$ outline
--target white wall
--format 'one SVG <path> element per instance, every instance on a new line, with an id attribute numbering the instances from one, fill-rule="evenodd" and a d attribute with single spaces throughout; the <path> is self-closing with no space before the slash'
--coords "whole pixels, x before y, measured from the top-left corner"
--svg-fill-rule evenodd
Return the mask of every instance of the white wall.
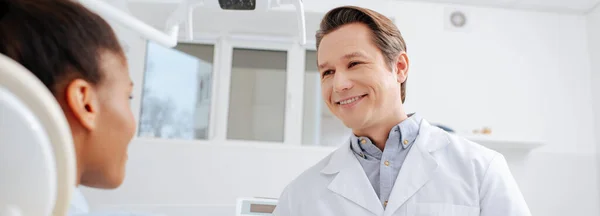
<path id="1" fill-rule="evenodd" d="M 387 1 L 383 3 L 371 1 L 352 1 L 357 4 L 375 9 L 395 18 L 407 42 L 411 67 L 408 86 L 407 109 L 417 111 L 432 122 L 447 124 L 464 133 L 483 126 L 490 126 L 496 135 L 519 139 L 544 139 L 546 146 L 526 154 L 522 152 L 504 152 L 534 215 L 556 216 L 569 215 L 599 215 L 597 147 L 594 142 L 592 99 L 592 89 L 588 38 L 599 38 L 596 31 L 587 32 L 591 27 L 584 16 L 470 7 L 460 8 L 467 12 L 469 24 L 466 29 L 447 29 L 444 24 L 447 5 L 411 2 Z M 206 211 L 221 212 L 232 216 L 235 198 L 241 196 L 258 196 L 277 197 L 288 181 L 327 154 L 331 149 L 285 147 L 277 145 L 172 143 L 157 141 L 137 140 L 131 145 L 127 178 L 123 186 L 116 191 L 84 190 L 94 208 L 103 209 L 125 204 L 131 209 L 149 210 L 148 205 L 160 204 L 173 207 L 161 211 L 174 213 L 178 210 L 191 212 Z M 305 1 L 307 11 L 324 12 L 338 5 L 340 1 Z M 598 65 L 591 65 L 597 71 Z"/>
<path id="2" fill-rule="evenodd" d="M 587 23 L 589 46 L 590 58 L 592 75 L 591 81 L 592 85 L 593 97 L 593 102 L 595 127 L 594 131 L 596 135 L 596 146 L 600 146 L 600 85 L 598 85 L 600 82 L 600 15 L 600 6 L 597 6 L 594 10 L 587 15 Z M 599 164 L 598 167 L 600 170 L 600 158 L 596 158 Z M 600 148 L 597 148 L 598 156 L 600 157 Z"/>

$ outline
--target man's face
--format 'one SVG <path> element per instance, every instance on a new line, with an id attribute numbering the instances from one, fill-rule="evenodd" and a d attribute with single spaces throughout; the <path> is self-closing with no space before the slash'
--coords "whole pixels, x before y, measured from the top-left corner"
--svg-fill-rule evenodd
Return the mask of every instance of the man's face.
<path id="1" fill-rule="evenodd" d="M 321 78 L 322 96 L 330 111 L 336 116 L 348 127 L 357 130 L 365 129 L 386 120 L 386 114 L 400 108 L 401 104 L 400 93 L 400 84 L 407 78 L 402 73 L 398 74 L 390 68 L 381 52 L 373 42 L 371 30 L 364 24 L 355 23 L 345 25 L 334 31 L 324 36 L 320 43 L 317 55 Z"/>

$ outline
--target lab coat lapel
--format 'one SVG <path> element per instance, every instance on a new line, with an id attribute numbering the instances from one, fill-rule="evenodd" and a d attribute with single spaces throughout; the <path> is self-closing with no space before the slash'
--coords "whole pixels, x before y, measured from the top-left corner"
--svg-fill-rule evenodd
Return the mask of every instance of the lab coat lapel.
<path id="1" fill-rule="evenodd" d="M 411 197 L 432 178 L 438 166 L 438 164 L 430 153 L 431 152 L 445 145 L 449 142 L 447 136 L 441 133 L 441 131 L 424 120 L 422 120 L 420 128 L 419 134 L 405 160 L 393 187 L 384 215 L 388 216 L 392 215 Z"/>
<path id="2" fill-rule="evenodd" d="M 384 211 L 383 207 L 379 200 L 362 167 L 352 152 L 349 146 L 349 142 L 346 142 L 347 144 L 341 146 L 332 156 L 329 163 L 321 172 L 324 174 L 337 174 L 328 186 L 329 190 L 339 195 L 364 208 L 376 215 L 382 215 Z"/>

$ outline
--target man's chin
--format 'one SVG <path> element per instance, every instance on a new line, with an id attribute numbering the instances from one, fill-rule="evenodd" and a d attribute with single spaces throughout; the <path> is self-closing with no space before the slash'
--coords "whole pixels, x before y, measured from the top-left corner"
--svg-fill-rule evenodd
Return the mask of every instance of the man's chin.
<path id="1" fill-rule="evenodd" d="M 342 123 L 347 127 L 351 129 L 359 129 L 363 127 L 365 122 L 363 118 L 354 118 L 350 119 L 346 119 L 342 120 Z"/>

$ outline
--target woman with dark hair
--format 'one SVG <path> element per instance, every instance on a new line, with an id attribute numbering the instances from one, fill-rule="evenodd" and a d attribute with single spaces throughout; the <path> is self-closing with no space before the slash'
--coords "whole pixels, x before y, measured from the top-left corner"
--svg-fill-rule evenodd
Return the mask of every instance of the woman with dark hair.
<path id="1" fill-rule="evenodd" d="M 76 2 L 68 0 L 0 0 L 0 53 L 9 57 L 20 63 L 37 76 L 53 94 L 60 105 L 70 126 L 74 142 L 77 162 L 77 185 L 109 189 L 118 187 L 123 182 L 127 157 L 127 148 L 136 130 L 136 124 L 130 108 L 130 99 L 133 85 L 129 77 L 127 61 L 123 51 L 113 30 L 105 20 Z M 88 205 L 83 202 L 81 206 L 73 206 L 71 213 L 85 213 Z M 82 200 L 77 198 L 81 194 L 76 194 L 74 200 Z"/>

